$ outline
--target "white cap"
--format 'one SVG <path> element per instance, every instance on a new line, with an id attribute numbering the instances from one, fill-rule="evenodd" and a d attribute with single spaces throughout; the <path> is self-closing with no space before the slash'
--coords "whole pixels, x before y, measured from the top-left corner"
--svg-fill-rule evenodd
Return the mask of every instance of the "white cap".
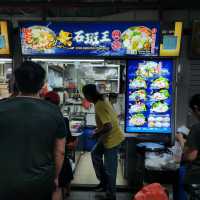
<path id="1" fill-rule="evenodd" d="M 190 131 L 186 126 L 183 125 L 181 126 L 177 129 L 177 132 L 181 133 L 187 136 L 188 135 Z"/>

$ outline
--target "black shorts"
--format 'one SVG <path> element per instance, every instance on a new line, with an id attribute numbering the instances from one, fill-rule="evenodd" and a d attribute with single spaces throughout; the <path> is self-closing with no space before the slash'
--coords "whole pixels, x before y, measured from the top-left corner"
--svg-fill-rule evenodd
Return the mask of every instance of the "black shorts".
<path id="1" fill-rule="evenodd" d="M 68 157 L 65 157 L 63 165 L 59 178 L 59 187 L 64 187 L 68 184 L 70 183 L 73 178 L 73 174 L 71 165 Z"/>

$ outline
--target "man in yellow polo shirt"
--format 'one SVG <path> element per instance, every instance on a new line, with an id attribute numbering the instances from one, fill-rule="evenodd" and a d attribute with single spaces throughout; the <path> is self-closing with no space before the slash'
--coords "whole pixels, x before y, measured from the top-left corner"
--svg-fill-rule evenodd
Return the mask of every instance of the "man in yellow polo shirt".
<path id="1" fill-rule="evenodd" d="M 118 124 L 118 120 L 117 115 L 114 111 L 111 104 L 103 98 L 102 94 L 97 91 L 96 86 L 92 84 L 88 84 L 83 87 L 83 93 L 86 99 L 91 102 L 94 103 L 95 107 L 96 120 L 97 128 L 94 133 L 92 137 L 97 140 L 97 144 L 91 152 L 93 164 L 97 178 L 99 179 L 100 183 L 96 188 L 99 192 L 105 190 L 106 192 L 105 200 L 116 200 L 116 183 L 117 169 L 118 161 L 117 163 L 118 148 L 124 139 L 124 135 L 121 130 Z M 102 159 L 104 155 L 104 160 Z"/>

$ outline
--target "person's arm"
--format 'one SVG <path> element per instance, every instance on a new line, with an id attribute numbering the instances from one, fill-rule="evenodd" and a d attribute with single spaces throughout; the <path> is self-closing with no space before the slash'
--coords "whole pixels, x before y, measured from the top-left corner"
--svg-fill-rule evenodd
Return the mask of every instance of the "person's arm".
<path id="1" fill-rule="evenodd" d="M 176 134 L 176 139 L 179 143 L 180 144 L 182 149 L 184 149 L 184 148 L 186 141 L 181 133 L 177 133 L 179 134 Z"/>
<path id="2" fill-rule="evenodd" d="M 186 161 L 190 161 L 190 162 L 195 160 L 196 159 L 198 154 L 198 150 L 193 148 L 185 147 L 184 153 L 183 156 L 183 160 Z"/>
<path id="3" fill-rule="evenodd" d="M 112 129 L 112 124 L 108 122 L 108 123 L 103 124 L 103 127 L 100 129 L 95 130 L 94 134 L 92 136 L 93 138 L 97 138 L 111 131 Z"/>
<path id="4" fill-rule="evenodd" d="M 185 146 L 183 154 L 183 160 L 186 161 L 192 162 L 193 161 L 197 158 L 199 149 L 200 147 L 200 137 L 199 139 L 200 125 L 198 124 L 192 127 L 186 143 Z"/>
<path id="5" fill-rule="evenodd" d="M 58 200 L 61 199 L 61 189 L 59 187 L 59 176 L 63 165 L 65 150 L 65 140 L 67 139 L 63 138 L 60 138 L 62 139 L 57 138 L 55 141 L 54 148 L 54 154 L 55 170 L 54 187 L 55 187 L 53 192 L 52 193 L 52 198 L 50 199 L 54 200 Z"/>
<path id="6" fill-rule="evenodd" d="M 62 139 L 57 138 L 55 142 L 54 150 L 54 154 L 55 168 L 55 180 L 56 186 L 58 186 L 57 183 L 60 172 L 62 168 L 64 159 L 65 151 L 65 145 L 66 139 L 64 138 L 60 138 Z"/>
<path id="7" fill-rule="evenodd" d="M 57 130 L 55 135 L 54 148 L 54 154 L 55 172 L 55 187 L 58 187 L 58 180 L 60 172 L 62 168 L 65 154 L 66 135 L 67 131 L 66 129 L 66 125 L 63 117 L 61 113 L 59 112 L 58 111 L 56 120 L 57 122 Z"/>

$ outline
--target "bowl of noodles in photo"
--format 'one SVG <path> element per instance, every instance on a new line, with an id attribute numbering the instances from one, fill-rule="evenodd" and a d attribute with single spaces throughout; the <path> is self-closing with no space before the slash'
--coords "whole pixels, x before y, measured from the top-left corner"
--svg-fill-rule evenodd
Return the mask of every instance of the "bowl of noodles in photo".
<path id="1" fill-rule="evenodd" d="M 43 26 L 32 26 L 30 27 L 25 29 L 24 34 L 24 41 L 27 46 L 32 49 L 39 51 L 44 51 L 50 49 L 54 47 L 56 42 L 56 34 L 52 30 L 47 27 Z"/>
<path id="2" fill-rule="evenodd" d="M 133 54 L 137 54 L 139 50 L 140 51 L 149 51 L 151 50 L 152 40 L 152 33 L 151 29 L 148 28 L 144 26 L 133 26 L 135 27 L 130 27 L 122 33 L 121 40 L 122 38 L 123 47 L 127 49 L 129 53 Z"/>

